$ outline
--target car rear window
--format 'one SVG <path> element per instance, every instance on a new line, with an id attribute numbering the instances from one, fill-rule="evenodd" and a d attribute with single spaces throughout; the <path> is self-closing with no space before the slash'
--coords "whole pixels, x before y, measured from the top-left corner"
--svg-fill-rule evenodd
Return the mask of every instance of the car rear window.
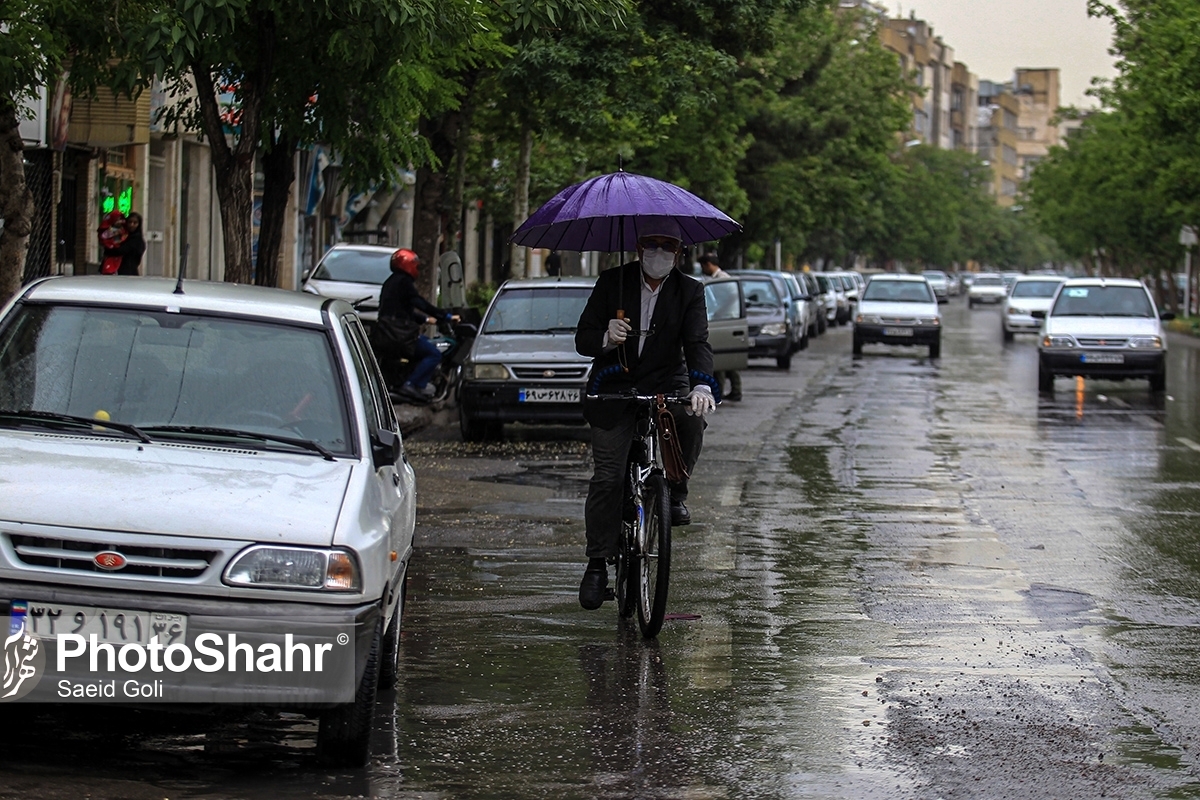
<path id="1" fill-rule="evenodd" d="M 328 253 L 312 274 L 312 279 L 382 285 L 391 274 L 390 265 L 391 252 L 353 250 L 349 249 L 334 249 Z"/>
<path id="2" fill-rule="evenodd" d="M 141 426 L 205 426 L 315 440 L 333 452 L 348 453 L 351 447 L 343 385 L 329 338 L 321 329 L 239 319 L 150 310 L 28 304 L 17 309 L 0 335 L 0 411 L 38 411 L 94 418 L 102 411 L 113 421 Z"/>
<path id="3" fill-rule="evenodd" d="M 1063 282 L 1050 280 L 1048 281 L 1020 281 L 1015 284 L 1010 295 L 1015 298 L 1051 298 Z"/>
<path id="4" fill-rule="evenodd" d="M 742 282 L 743 293 L 747 307 L 772 307 L 781 305 L 780 297 L 773 282 L 768 279 L 759 280 L 747 279 Z"/>
<path id="5" fill-rule="evenodd" d="M 891 280 L 873 280 L 868 283 L 863 297 L 863 301 L 904 302 L 934 302 L 929 286 L 926 282 Z"/>
<path id="6" fill-rule="evenodd" d="M 509 334 L 571 333 L 576 330 L 580 316 L 591 293 L 591 287 L 573 287 L 547 286 L 510 288 L 502 290 L 493 303 L 487 315 L 482 331 L 485 335 Z"/>
<path id="7" fill-rule="evenodd" d="M 1103 316 L 1126 317 L 1154 317 L 1153 307 L 1145 290 L 1134 286 L 1069 286 L 1063 288 L 1055 303 L 1051 315 L 1056 316 Z"/>

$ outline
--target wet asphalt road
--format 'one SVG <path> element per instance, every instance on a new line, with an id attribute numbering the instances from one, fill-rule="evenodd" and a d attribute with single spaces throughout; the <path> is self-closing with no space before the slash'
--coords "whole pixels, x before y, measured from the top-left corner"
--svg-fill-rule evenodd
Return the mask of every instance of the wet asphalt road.
<path id="1" fill-rule="evenodd" d="M 589 471 L 585 434 L 573 429 L 524 429 L 503 445 L 463 446 L 453 428 L 428 428 L 406 441 L 420 480 L 418 547 L 404 636 L 402 681 L 380 701 L 373 764 L 364 771 L 327 772 L 310 762 L 314 724 L 298 716 L 166 714 L 157 710 L 5 708 L 0 759 L 0 798 L 627 798 L 971 798 L 1200 797 L 1200 665 L 1200 402 L 1200 348 L 1173 337 L 1166 398 L 1152 398 L 1145 383 L 1058 382 L 1054 397 L 1038 396 L 1033 339 L 1001 343 L 998 309 L 968 310 L 961 298 L 947 306 L 943 358 L 931 363 L 924 352 L 874 346 L 854 360 L 847 328 L 834 329 L 796 357 L 789 373 L 758 366 L 745 373 L 745 402 L 723 406 L 713 419 L 689 504 L 697 523 L 676 531 L 670 619 L 655 644 L 619 627 L 614 608 L 580 611 L 575 595 L 582 568 L 582 507 Z"/>

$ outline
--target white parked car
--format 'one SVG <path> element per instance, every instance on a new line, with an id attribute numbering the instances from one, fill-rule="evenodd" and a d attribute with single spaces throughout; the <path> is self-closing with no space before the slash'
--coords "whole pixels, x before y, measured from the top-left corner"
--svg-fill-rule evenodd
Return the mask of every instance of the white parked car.
<path id="1" fill-rule="evenodd" d="M 926 270 L 922 274 L 930 284 L 939 303 L 948 301 L 950 290 L 950 280 L 948 276 L 944 271 L 938 270 Z"/>
<path id="2" fill-rule="evenodd" d="M 156 674 L 158 693 L 140 696 L 172 702 L 228 702 L 300 707 L 318 714 L 317 755 L 334 765 L 366 763 L 376 690 L 396 680 L 406 572 L 413 552 L 415 489 L 394 412 L 356 312 L 344 301 L 275 289 L 157 278 L 92 276 L 43 279 L 24 287 L 0 314 L 0 610 L 58 647 L 119 647 L 122 666 L 166 643 L 163 660 L 193 666 Z M 79 685 L 47 656 L 47 673 L 33 691 Z M 204 642 L 222 659 L 229 644 L 228 669 L 201 670 Z M 127 673 L 118 673 L 116 702 L 129 701 Z M 322 672 L 321 654 L 341 662 L 344 673 Z M 313 644 L 306 654 L 292 654 L 298 640 Z M 275 647 L 275 667 L 261 660 Z"/>
<path id="3" fill-rule="evenodd" d="M 861 356 L 864 345 L 876 343 L 909 346 L 928 346 L 930 358 L 939 358 L 941 342 L 941 316 L 938 302 L 928 282 L 923 276 L 890 273 L 873 276 L 867 283 L 854 322 L 852 353 Z"/>
<path id="4" fill-rule="evenodd" d="M 1001 304 L 1007 295 L 1008 287 L 1001 275 L 993 273 L 981 273 L 974 276 L 968 290 L 968 306 L 973 309 L 977 304 Z"/>
<path id="5" fill-rule="evenodd" d="M 1004 301 L 1002 317 L 1002 333 L 1004 341 L 1012 341 L 1015 333 L 1023 332 L 1036 333 L 1040 330 L 1042 320 L 1031 315 L 1035 311 L 1044 312 L 1048 310 L 1059 287 L 1063 282 L 1064 278 L 1044 276 L 1023 276 L 1014 283 Z"/>
<path id="6" fill-rule="evenodd" d="M 1064 281 L 1049 312 L 1034 312 L 1034 316 L 1043 318 L 1039 348 L 1039 392 L 1053 392 L 1055 377 L 1061 375 L 1114 380 L 1148 379 L 1152 393 L 1165 390 L 1167 341 L 1160 321 L 1174 319 L 1172 312 L 1159 313 L 1149 292 L 1143 284 L 1133 279 L 1103 278 L 1077 278 Z"/>
<path id="7" fill-rule="evenodd" d="M 397 248 L 380 246 L 339 243 L 330 248 L 312 270 L 306 274 L 301 286 L 302 291 L 345 300 L 353 304 L 368 328 L 373 324 L 377 317 L 381 287 L 390 275 L 390 258 Z"/>

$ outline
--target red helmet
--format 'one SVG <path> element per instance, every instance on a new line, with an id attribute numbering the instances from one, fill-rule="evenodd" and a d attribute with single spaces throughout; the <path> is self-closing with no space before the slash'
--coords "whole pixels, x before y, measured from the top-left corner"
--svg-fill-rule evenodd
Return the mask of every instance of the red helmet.
<path id="1" fill-rule="evenodd" d="M 392 255 L 390 261 L 390 266 L 393 271 L 402 271 L 408 274 L 415 279 L 417 277 L 420 260 L 419 256 L 412 250 L 403 248 L 395 251 Z"/>

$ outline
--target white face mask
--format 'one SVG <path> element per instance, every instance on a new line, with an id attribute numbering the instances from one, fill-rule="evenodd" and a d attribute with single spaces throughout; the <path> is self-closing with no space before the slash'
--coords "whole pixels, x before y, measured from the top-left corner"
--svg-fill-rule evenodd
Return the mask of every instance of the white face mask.
<path id="1" fill-rule="evenodd" d="M 664 279 L 674 267 L 676 254 L 668 251 L 656 248 L 645 248 L 642 255 L 642 267 L 646 276 L 655 280 Z"/>

